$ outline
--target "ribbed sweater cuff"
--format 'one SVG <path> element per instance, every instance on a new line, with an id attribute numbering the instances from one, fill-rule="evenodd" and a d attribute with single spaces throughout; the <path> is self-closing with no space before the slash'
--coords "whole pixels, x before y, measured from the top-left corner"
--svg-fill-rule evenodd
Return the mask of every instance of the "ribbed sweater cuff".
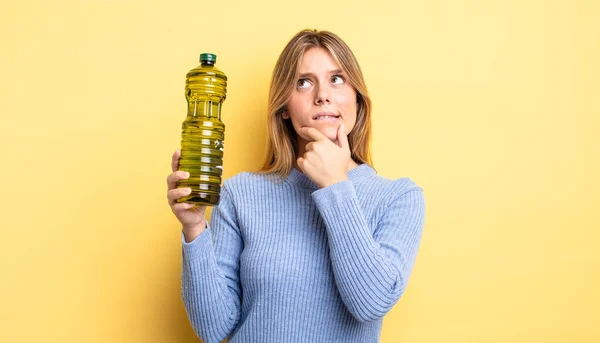
<path id="1" fill-rule="evenodd" d="M 209 225 L 205 230 L 192 241 L 188 243 L 185 241 L 185 237 L 182 230 L 182 240 L 183 252 L 186 259 L 190 261 L 206 259 L 210 255 L 212 248 L 213 248 L 211 230 Z"/>
<path id="2" fill-rule="evenodd" d="M 342 181 L 315 191 L 312 194 L 313 199 L 319 209 L 324 210 L 334 207 L 338 206 L 356 197 L 356 193 L 353 185 L 350 180 L 345 180 L 347 181 Z"/>

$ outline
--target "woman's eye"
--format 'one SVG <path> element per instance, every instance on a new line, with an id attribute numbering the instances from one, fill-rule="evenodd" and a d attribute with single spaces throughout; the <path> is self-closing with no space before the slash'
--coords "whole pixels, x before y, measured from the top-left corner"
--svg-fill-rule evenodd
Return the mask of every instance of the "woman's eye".
<path id="1" fill-rule="evenodd" d="M 343 84 L 344 82 L 344 78 L 342 76 L 338 75 L 334 75 L 331 79 L 331 81 L 335 84 Z"/>
<path id="2" fill-rule="evenodd" d="M 299 79 L 297 83 L 297 88 L 308 88 L 306 87 L 310 86 L 310 82 L 306 79 Z"/>

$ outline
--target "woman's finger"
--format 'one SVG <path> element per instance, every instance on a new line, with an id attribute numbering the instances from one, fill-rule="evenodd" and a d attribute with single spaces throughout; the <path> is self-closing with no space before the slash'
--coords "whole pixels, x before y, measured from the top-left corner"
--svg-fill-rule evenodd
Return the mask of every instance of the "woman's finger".
<path id="1" fill-rule="evenodd" d="M 297 164 L 300 168 L 303 173 L 308 174 L 307 169 L 311 166 L 309 161 L 304 157 L 301 157 L 297 159 Z"/>
<path id="2" fill-rule="evenodd" d="M 179 212 L 193 208 L 195 205 L 194 203 L 190 203 L 184 202 L 185 203 L 180 203 L 174 204 L 171 208 L 174 213 Z"/>
<path id="3" fill-rule="evenodd" d="M 177 187 L 177 182 L 180 180 L 189 178 L 189 173 L 184 171 L 175 171 L 167 177 L 167 181 L 168 189 L 169 190 L 173 189 Z"/>
<path id="4" fill-rule="evenodd" d="M 168 201 L 170 205 L 174 205 L 178 199 L 184 196 L 191 194 L 191 188 L 187 187 L 184 187 L 180 188 L 170 189 L 167 193 L 167 195 Z"/>
<path id="5" fill-rule="evenodd" d="M 180 149 L 177 149 L 173 155 L 172 158 L 172 164 L 171 164 L 173 173 L 179 169 L 179 163 L 180 153 L 181 155 Z"/>

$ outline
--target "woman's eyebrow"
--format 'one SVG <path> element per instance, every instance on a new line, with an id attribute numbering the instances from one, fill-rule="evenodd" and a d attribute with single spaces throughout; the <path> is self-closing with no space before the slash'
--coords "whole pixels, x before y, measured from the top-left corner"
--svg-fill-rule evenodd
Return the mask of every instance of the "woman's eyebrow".
<path id="1" fill-rule="evenodd" d="M 299 78 L 312 77 L 310 76 L 314 77 L 315 75 L 313 73 L 309 72 L 305 73 L 303 73 L 299 74 Z M 327 73 L 330 74 L 340 74 L 344 72 L 340 69 L 334 69 L 336 70 L 331 70 Z"/>

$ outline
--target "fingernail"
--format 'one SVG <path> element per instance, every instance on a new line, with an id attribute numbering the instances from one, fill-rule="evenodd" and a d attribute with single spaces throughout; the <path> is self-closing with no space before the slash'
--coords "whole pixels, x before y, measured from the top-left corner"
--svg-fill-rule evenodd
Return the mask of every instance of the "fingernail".
<path id="1" fill-rule="evenodd" d="M 186 190 L 186 194 L 190 194 L 192 191 L 192 189 L 191 188 L 187 188 Z"/>
<path id="2" fill-rule="evenodd" d="M 187 178 L 189 178 L 190 174 L 189 172 L 185 172 L 184 176 Z"/>

